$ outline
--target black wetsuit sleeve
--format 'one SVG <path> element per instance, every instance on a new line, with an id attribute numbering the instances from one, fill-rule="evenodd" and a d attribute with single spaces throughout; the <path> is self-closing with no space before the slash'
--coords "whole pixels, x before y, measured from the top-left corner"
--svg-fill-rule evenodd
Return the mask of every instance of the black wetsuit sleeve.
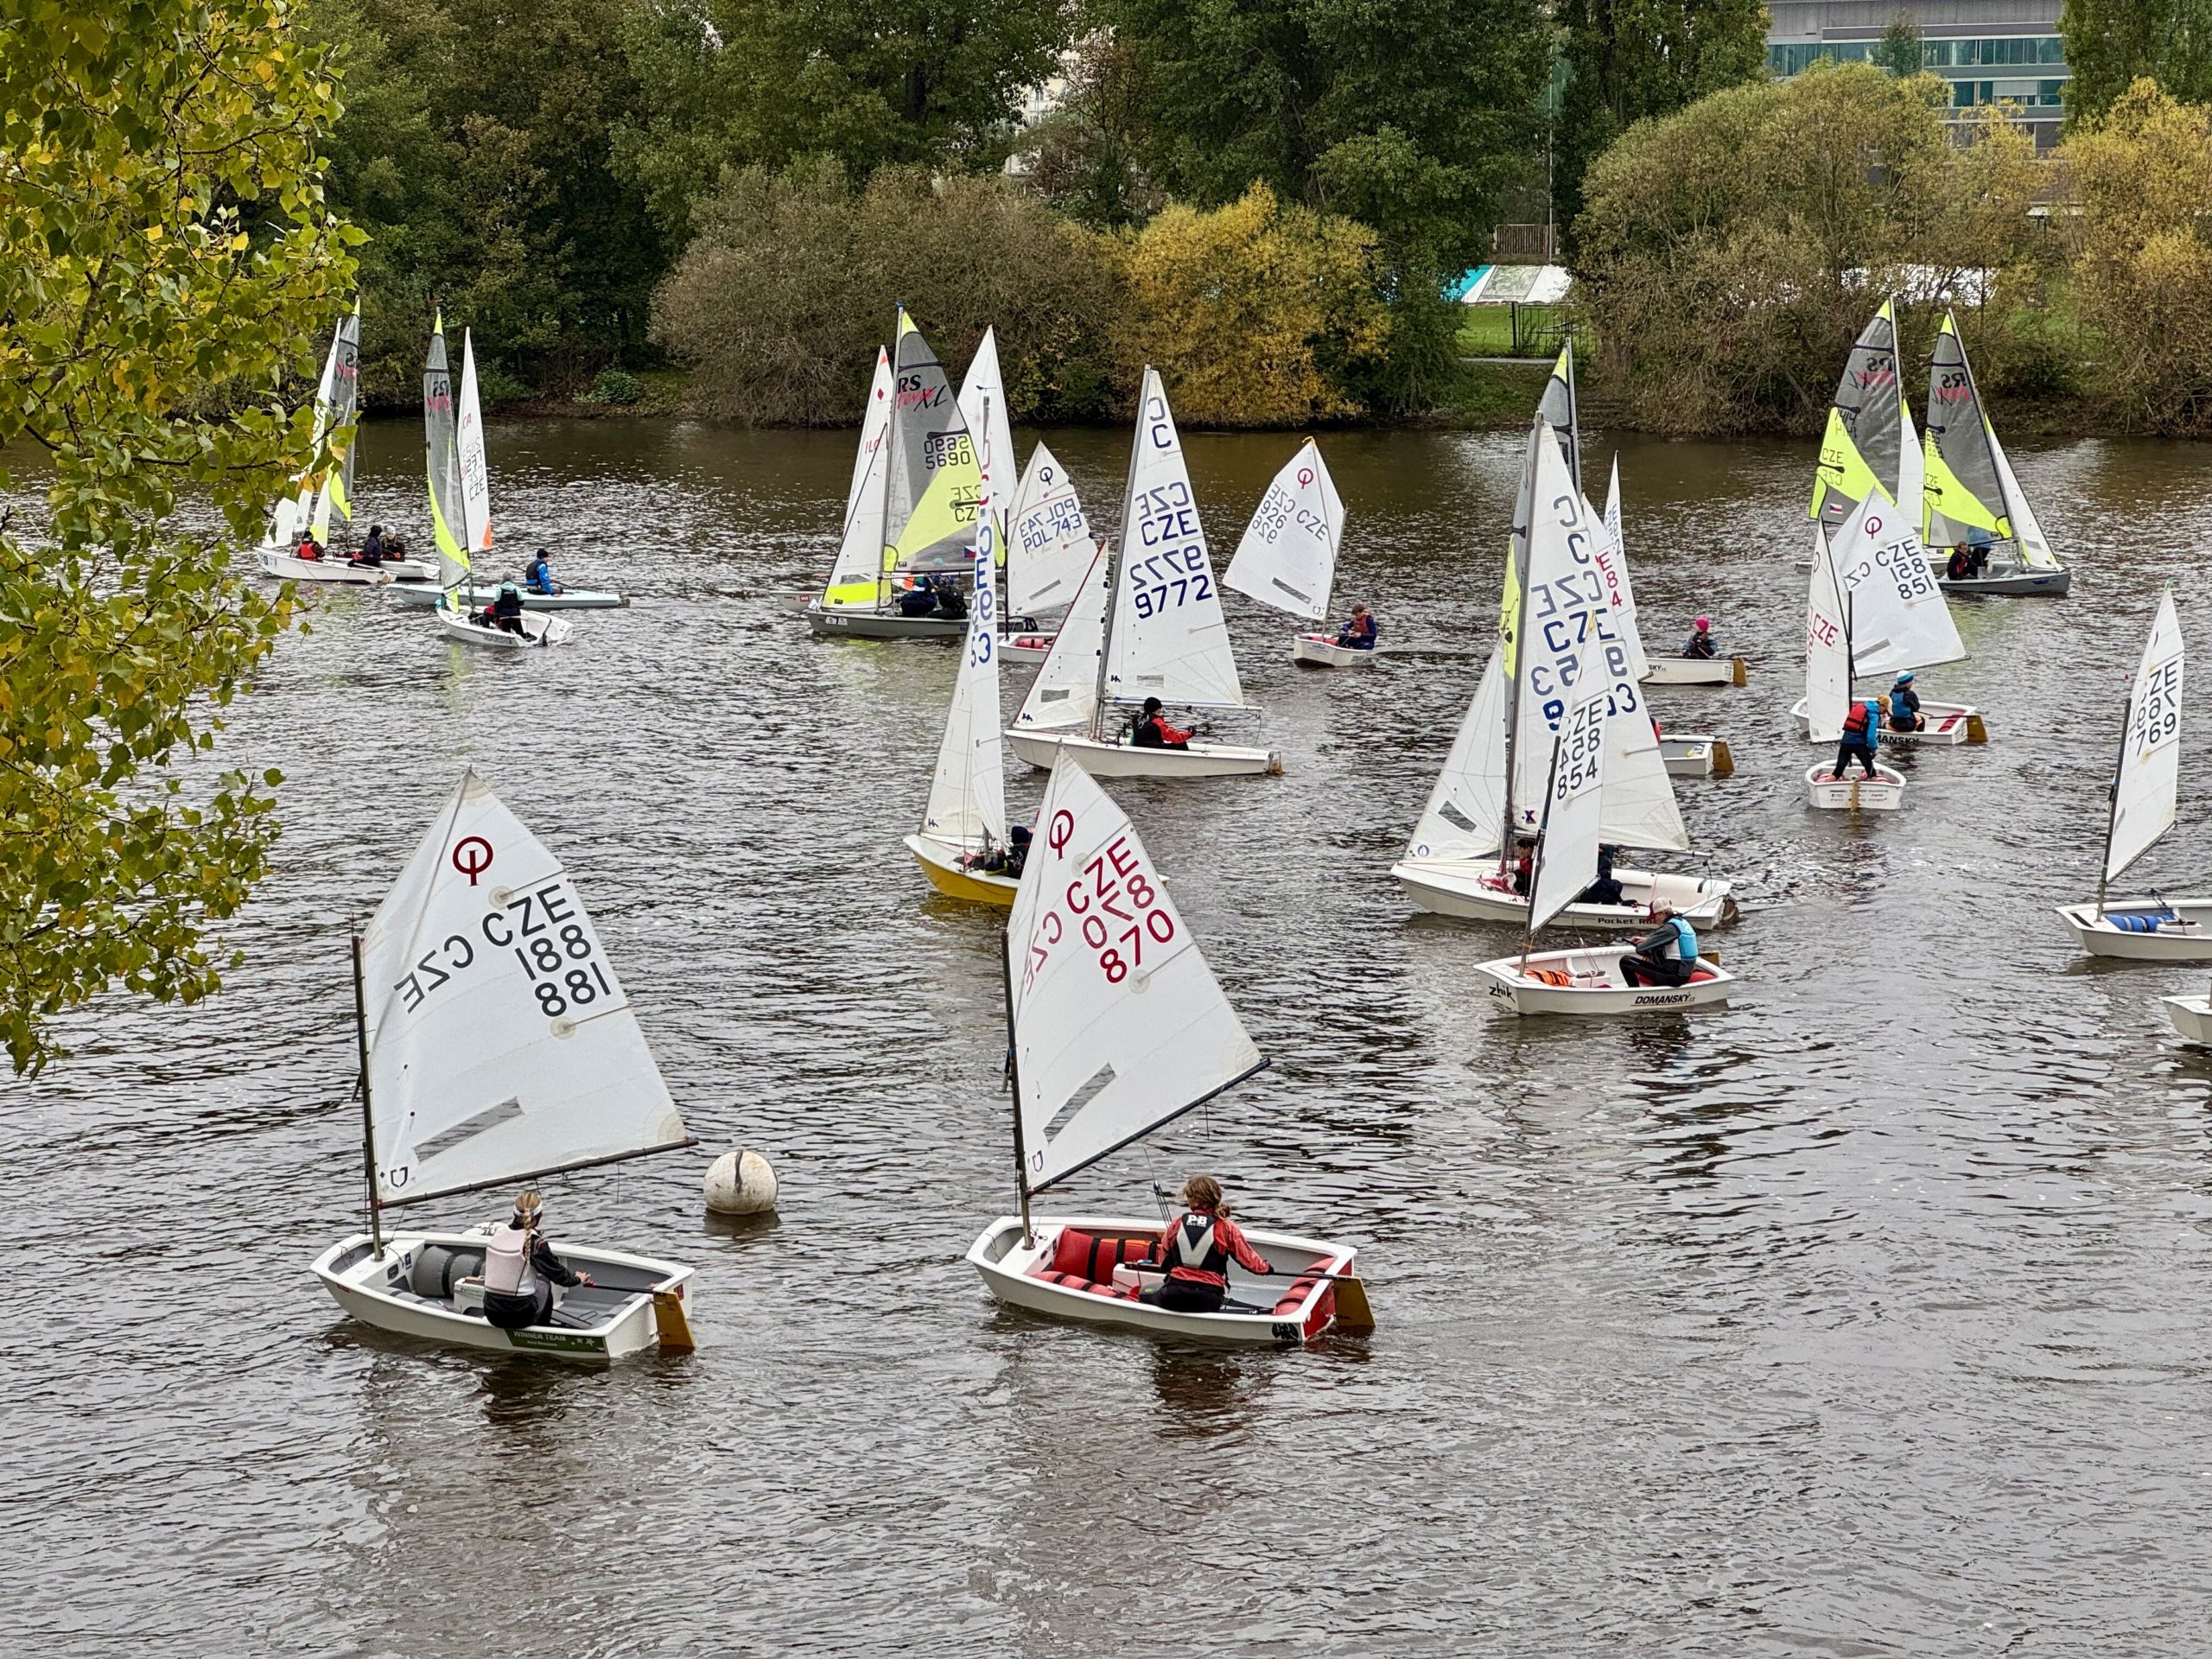
<path id="1" fill-rule="evenodd" d="M 531 1262 L 535 1269 L 554 1282 L 572 1287 L 581 1283 L 579 1275 L 559 1261 L 549 1242 L 542 1236 L 533 1236 Z"/>

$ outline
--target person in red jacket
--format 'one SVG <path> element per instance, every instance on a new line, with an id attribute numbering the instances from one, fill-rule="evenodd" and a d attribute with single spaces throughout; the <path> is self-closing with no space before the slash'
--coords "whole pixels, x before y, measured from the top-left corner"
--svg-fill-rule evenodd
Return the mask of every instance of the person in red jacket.
<path id="1" fill-rule="evenodd" d="M 1163 704 L 1157 696 L 1147 698 L 1131 738 L 1133 746 L 1187 750 L 1192 733 L 1175 728 L 1166 721 L 1161 713 Z"/>
<path id="2" fill-rule="evenodd" d="M 1188 1179 L 1177 1198 L 1185 1211 L 1164 1231 L 1154 1250 L 1154 1263 L 1166 1271 L 1160 1286 L 1144 1298 L 1169 1311 L 1211 1313 L 1220 1311 L 1226 1295 L 1226 1271 L 1232 1260 L 1252 1273 L 1266 1274 L 1274 1271 L 1268 1262 L 1257 1254 L 1231 1219 L 1221 1184 L 1210 1175 L 1197 1175 Z"/>

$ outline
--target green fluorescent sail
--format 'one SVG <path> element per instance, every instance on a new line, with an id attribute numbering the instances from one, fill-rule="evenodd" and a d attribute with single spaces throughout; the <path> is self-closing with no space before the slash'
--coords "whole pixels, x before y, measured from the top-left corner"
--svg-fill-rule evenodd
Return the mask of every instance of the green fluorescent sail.
<path id="1" fill-rule="evenodd" d="M 1931 360 L 1925 439 L 1926 473 L 1923 540 L 1931 550 L 1960 546 L 1975 539 L 2008 541 L 2013 534 L 1983 410 L 1954 317 L 1947 310 Z"/>

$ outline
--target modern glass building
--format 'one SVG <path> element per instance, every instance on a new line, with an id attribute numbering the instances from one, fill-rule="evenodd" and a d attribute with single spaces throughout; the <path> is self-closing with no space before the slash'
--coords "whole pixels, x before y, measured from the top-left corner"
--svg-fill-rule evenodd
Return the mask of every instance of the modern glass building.
<path id="1" fill-rule="evenodd" d="M 1924 67 L 1949 84 L 1955 109 L 1993 103 L 2006 103 L 2034 131 L 2039 148 L 2056 143 L 2069 73 L 2057 28 L 2057 0 L 1769 0 L 1768 62 L 1777 77 L 1795 76 L 1821 57 L 1853 60 L 1870 59 L 1885 32 L 1902 11 L 1921 31 Z"/>

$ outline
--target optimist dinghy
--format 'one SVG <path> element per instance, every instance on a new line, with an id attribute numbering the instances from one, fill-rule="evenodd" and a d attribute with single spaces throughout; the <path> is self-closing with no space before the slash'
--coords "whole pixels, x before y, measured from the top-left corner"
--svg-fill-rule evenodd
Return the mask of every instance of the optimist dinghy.
<path id="1" fill-rule="evenodd" d="M 2212 1045 L 2212 996 L 2199 995 L 2167 996 L 2162 1000 L 2171 1022 L 2179 1035 L 2190 1042 L 2202 1045 Z"/>
<path id="2" fill-rule="evenodd" d="M 2060 907 L 2059 912 L 2085 951 L 2101 957 L 2171 963 L 2212 961 L 2212 898 L 2107 899 L 2108 884 L 2136 862 L 2173 826 L 2177 815 L 2184 650 L 2171 590 L 2163 594 L 2131 689 L 2111 793 L 2106 849 L 2094 903 Z"/>
<path id="3" fill-rule="evenodd" d="M 1704 658 L 1660 657 L 1649 658 L 1644 683 L 1652 685 L 1677 686 L 1707 685 L 1742 687 L 1747 683 L 1747 661 L 1741 657 Z"/>
<path id="4" fill-rule="evenodd" d="M 1004 638 L 1006 661 L 1042 663 L 1049 654 L 1059 623 L 1039 624 L 1036 618 L 1061 618 L 1074 603 L 1098 550 L 1074 486 L 1047 446 L 1038 444 L 1021 478 L 1007 525 L 1007 614 L 1014 620 Z"/>
<path id="5" fill-rule="evenodd" d="M 1606 503 L 1602 521 L 1604 537 L 1594 560 L 1614 611 L 1615 622 L 1628 652 L 1630 675 L 1641 684 L 1701 683 L 1674 680 L 1658 672 L 1642 643 L 1623 531 L 1619 464 L 1617 454 L 1611 463 Z M 1670 776 L 1725 776 L 1733 773 L 1732 753 L 1726 741 L 1708 732 L 1661 734 L 1662 755 Z M 1718 659 L 1680 658 L 1692 667 L 1715 667 Z M 1738 658 L 1732 683 L 1742 685 L 1741 659 Z M 1561 358 L 1571 365 L 1571 341 Z"/>
<path id="6" fill-rule="evenodd" d="M 435 616 L 441 632 L 448 639 L 480 649 L 512 651 L 563 643 L 571 637 L 574 626 L 563 617 L 526 611 L 519 620 L 522 633 L 481 625 L 460 596 L 472 591 L 470 551 L 488 554 L 493 545 L 490 498 L 472 337 L 464 332 L 464 360 L 458 405 L 452 392 L 441 315 L 435 321 L 424 378 L 424 422 L 430 507 L 442 574 L 440 603 Z"/>
<path id="7" fill-rule="evenodd" d="M 1835 553 L 1861 548 L 1894 518 L 1894 510 L 1876 492 L 1853 505 L 1841 527 L 1838 543 L 1831 543 L 1824 530 L 1817 534 L 1815 564 L 1808 584 L 1806 639 L 1806 694 L 1798 705 L 1809 734 L 1821 742 L 1840 742 L 1852 700 L 1855 648 L 1853 599 L 1839 579 Z M 1847 777 L 1839 777 L 1829 765 L 1816 765 L 1805 773 L 1808 805 L 1822 810 L 1894 810 L 1902 806 L 1905 781 L 1903 774 L 1878 763 L 1872 779 L 1854 762 Z"/>
<path id="8" fill-rule="evenodd" d="M 2064 597 L 2070 589 L 2071 571 L 2056 559 L 1981 403 L 1955 317 L 1947 308 L 1930 361 L 1927 432 L 1923 451 L 1922 529 L 1931 571 L 1946 592 L 1969 595 Z M 1974 562 L 1974 574 L 1956 580 L 1947 574 L 1951 552 L 1964 547 Z"/>
<path id="9" fill-rule="evenodd" d="M 1129 820 L 1070 754 L 1057 760 L 1039 810 L 1039 829 L 1008 922 L 1002 956 L 1020 1213 L 993 1220 L 966 1255 L 997 1300 L 1058 1318 L 1188 1338 L 1240 1344 L 1294 1344 L 1319 1337 L 1333 1325 L 1372 1325 L 1351 1246 L 1294 1234 L 1249 1228 L 1246 1236 L 1277 1271 L 1262 1278 L 1230 1263 L 1227 1300 L 1219 1313 L 1173 1312 L 1140 1300 L 1161 1274 L 1146 1265 L 1164 1228 L 1158 1220 L 1113 1216 L 1034 1217 L 1031 1198 L 1255 1074 L 1265 1063 L 1219 986 Z M 1130 925 L 1100 923 L 1109 912 Z"/>
<path id="10" fill-rule="evenodd" d="M 1222 581 L 1225 585 L 1306 622 L 1325 620 L 1344 524 L 1344 507 L 1314 440 L 1309 437 L 1273 480 L 1249 521 Z M 1373 649 L 1357 650 L 1336 645 L 1333 636 L 1309 633 L 1293 636 L 1293 660 L 1313 666 L 1354 666 L 1373 662 Z"/>
<path id="11" fill-rule="evenodd" d="M 1531 432 L 1515 518 L 1516 526 L 1498 620 L 1498 641 L 1411 841 L 1391 873 L 1412 902 L 1434 913 L 1525 927 L 1529 899 L 1513 889 L 1514 842 L 1537 836 L 1561 687 L 1577 684 L 1585 671 L 1609 688 L 1612 715 L 1604 726 L 1608 753 L 1600 790 L 1602 840 L 1615 846 L 1682 851 L 1690 845 L 1660 748 L 1633 673 L 1634 664 L 1595 561 L 1603 537 L 1572 478 L 1556 433 L 1541 414 Z M 1729 882 L 1617 867 L 1622 904 L 1569 903 L 1562 917 L 1577 926 L 1614 930 L 1647 927 L 1651 903 L 1662 899 L 1697 926 L 1717 926 L 1737 918 Z M 1531 629 L 1532 602 L 1550 607 L 1557 626 Z M 1541 514 L 1530 511 L 1538 499 L 1553 505 Z"/>
<path id="12" fill-rule="evenodd" d="M 1726 740 L 1705 734 L 1661 735 L 1660 747 L 1666 771 L 1672 777 L 1723 777 L 1733 774 L 1732 752 Z"/>
<path id="13" fill-rule="evenodd" d="M 1281 755 L 1266 748 L 1216 741 L 1205 729 L 1210 718 L 1257 714 L 1245 701 L 1179 440 L 1159 375 L 1146 368 L 1125 497 L 1121 548 L 1094 567 L 1007 739 L 1017 755 L 1035 768 L 1052 767 L 1060 752 L 1074 754 L 1096 776 L 1182 779 L 1281 772 Z M 1197 734 L 1184 750 L 1138 747 L 1130 741 L 1139 704 L 1153 696 L 1177 709 L 1198 711 Z"/>
<path id="14" fill-rule="evenodd" d="M 654 1345 L 689 1351 L 692 1268 L 626 1251 L 559 1244 L 559 1258 L 596 1282 L 561 1291 L 549 1324 L 509 1331 L 485 1321 L 482 1273 L 490 1230 L 385 1230 L 385 1211 L 684 1147 L 692 1143 L 592 924 L 562 864 L 473 772 L 467 772 L 353 950 L 364 1135 L 370 1198 L 369 1230 L 330 1246 L 311 1269 L 348 1315 L 385 1331 L 461 1348 L 608 1360 Z"/>

